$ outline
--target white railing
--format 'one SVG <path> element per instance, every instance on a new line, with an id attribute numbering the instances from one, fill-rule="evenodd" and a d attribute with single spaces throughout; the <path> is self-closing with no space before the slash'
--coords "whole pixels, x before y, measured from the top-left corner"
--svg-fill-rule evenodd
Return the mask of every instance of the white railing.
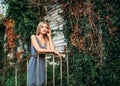
<path id="1" fill-rule="evenodd" d="M 29 58 L 30 58 L 37 55 L 37 76 L 38 76 L 40 72 L 39 69 L 39 64 L 38 66 L 39 62 L 39 57 L 38 59 L 39 55 L 38 53 L 35 54 L 30 56 L 22 60 L 21 61 L 16 63 L 3 68 L 3 69 L 0 70 L 0 73 L 3 73 L 3 79 L 2 83 L 4 83 L 5 77 L 4 78 L 5 74 L 5 71 L 6 73 L 8 69 L 13 68 L 15 69 L 15 86 L 19 86 L 18 83 L 18 65 L 22 62 L 27 62 L 27 82 L 28 80 L 28 62 Z M 52 78 L 52 83 L 53 85 L 51 86 L 55 86 L 56 85 L 55 80 L 55 67 L 56 63 L 55 65 L 56 61 L 55 63 L 55 58 L 58 59 L 56 58 L 57 56 L 52 53 L 45 53 L 45 86 L 49 85 L 48 84 L 47 80 L 48 82 L 47 78 L 48 78 L 47 74 L 48 75 L 47 73 L 48 69 L 47 71 L 48 65 L 48 63 L 50 63 L 49 59 L 51 59 L 47 57 L 51 57 L 52 61 L 51 60 L 52 64 L 52 75 L 53 73 Z M 66 58 L 67 63 L 66 61 L 67 65 L 66 64 L 67 67 L 67 86 L 69 83 L 69 64 L 68 57 L 68 53 L 63 53 L 64 57 L 65 58 Z M 60 72 L 60 86 L 62 86 L 62 57 L 61 60 L 56 60 L 59 62 Z M 40 78 L 39 80 L 39 77 L 37 77 L 37 85 L 39 86 L 40 83 L 39 82 Z M 26 83 L 27 85 L 28 86 L 28 82 Z M 3 86 L 5 85 L 3 84 L 2 84 Z"/>

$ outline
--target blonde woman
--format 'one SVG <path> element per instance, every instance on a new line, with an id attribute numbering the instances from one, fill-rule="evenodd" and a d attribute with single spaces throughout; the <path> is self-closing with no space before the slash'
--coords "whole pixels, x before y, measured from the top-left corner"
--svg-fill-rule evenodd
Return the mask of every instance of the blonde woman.
<path id="1" fill-rule="evenodd" d="M 32 35 L 31 38 L 31 54 L 38 53 L 56 53 L 54 54 L 58 55 L 58 56 L 60 60 L 60 53 L 59 53 L 55 50 L 54 45 L 52 40 L 50 28 L 47 22 L 40 22 L 38 25 L 36 32 L 36 35 Z M 40 73 L 39 75 L 41 76 L 37 76 L 37 70 L 36 72 L 37 68 L 36 66 L 37 64 L 37 57 L 34 57 L 30 58 L 28 65 L 28 86 L 38 86 L 37 83 L 37 77 L 41 78 L 40 79 L 39 84 L 40 82 L 40 86 L 43 86 L 45 81 L 45 57 L 44 59 L 45 55 L 44 54 L 40 54 L 39 57 Z"/>

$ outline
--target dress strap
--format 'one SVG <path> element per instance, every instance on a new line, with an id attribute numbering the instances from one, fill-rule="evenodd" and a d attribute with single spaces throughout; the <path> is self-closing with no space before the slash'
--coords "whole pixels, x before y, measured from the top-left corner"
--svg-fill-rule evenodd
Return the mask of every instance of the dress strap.
<path id="1" fill-rule="evenodd" d="M 39 46 L 41 47 L 40 42 L 40 41 L 36 35 L 36 39 L 37 41 Z"/>

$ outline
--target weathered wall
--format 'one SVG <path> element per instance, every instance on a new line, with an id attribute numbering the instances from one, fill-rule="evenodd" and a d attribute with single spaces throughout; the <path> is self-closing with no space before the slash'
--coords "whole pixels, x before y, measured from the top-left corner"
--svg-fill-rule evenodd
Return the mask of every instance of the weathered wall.
<path id="1" fill-rule="evenodd" d="M 64 20 L 62 16 L 60 15 L 63 11 L 60 7 L 60 5 L 59 4 L 56 4 L 49 6 L 50 9 L 45 17 L 44 16 L 45 20 L 46 20 L 50 22 L 49 25 L 50 23 L 50 27 L 53 32 L 53 40 L 57 51 L 58 50 L 60 52 L 62 52 L 64 50 L 64 46 L 68 45 L 67 44 L 65 41 L 64 34 L 61 32 L 65 29 L 63 28 L 64 22 Z"/>

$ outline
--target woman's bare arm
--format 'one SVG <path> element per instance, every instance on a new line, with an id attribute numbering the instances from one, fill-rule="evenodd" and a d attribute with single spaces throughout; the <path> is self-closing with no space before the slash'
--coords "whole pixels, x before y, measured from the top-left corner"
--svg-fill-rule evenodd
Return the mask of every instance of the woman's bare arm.
<path id="1" fill-rule="evenodd" d="M 53 41 L 51 37 L 49 37 L 49 45 L 50 49 L 54 51 L 55 49 L 55 47 Z"/>
<path id="2" fill-rule="evenodd" d="M 31 43 L 38 53 L 50 53 L 54 52 L 54 51 L 50 49 L 46 49 L 40 48 L 36 39 L 36 37 L 37 36 L 33 35 L 31 37 Z"/>
<path id="3" fill-rule="evenodd" d="M 49 48 L 54 51 L 55 54 L 58 55 L 59 59 L 61 58 L 61 54 L 57 51 L 56 51 L 53 41 L 51 37 L 49 37 Z"/>

